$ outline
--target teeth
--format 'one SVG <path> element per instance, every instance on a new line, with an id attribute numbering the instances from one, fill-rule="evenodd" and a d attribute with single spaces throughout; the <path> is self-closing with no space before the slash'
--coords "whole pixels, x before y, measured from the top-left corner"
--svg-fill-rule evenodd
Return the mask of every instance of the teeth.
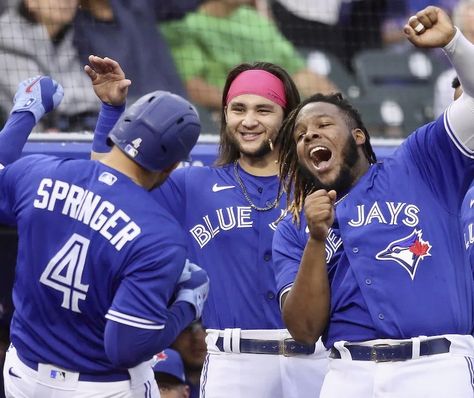
<path id="1" fill-rule="evenodd" d="M 326 150 L 326 148 L 322 146 L 317 146 L 310 151 L 310 154 L 312 157 L 314 153 L 319 150 Z"/>

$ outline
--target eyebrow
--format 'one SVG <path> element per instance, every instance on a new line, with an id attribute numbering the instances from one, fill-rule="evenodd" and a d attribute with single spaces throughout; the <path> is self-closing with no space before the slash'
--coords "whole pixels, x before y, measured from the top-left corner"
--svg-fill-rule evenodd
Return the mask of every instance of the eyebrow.
<path id="1" fill-rule="evenodd" d="M 269 109 L 274 109 L 275 105 L 273 104 L 268 104 L 264 103 L 266 104 L 257 104 L 256 103 L 255 108 L 260 109 L 264 109 L 262 108 Z M 249 107 L 248 104 L 247 104 L 240 102 L 233 102 L 232 104 L 231 102 L 231 107 L 235 107 L 233 106 L 240 107 Z M 250 107 L 252 107 L 251 105 Z"/>

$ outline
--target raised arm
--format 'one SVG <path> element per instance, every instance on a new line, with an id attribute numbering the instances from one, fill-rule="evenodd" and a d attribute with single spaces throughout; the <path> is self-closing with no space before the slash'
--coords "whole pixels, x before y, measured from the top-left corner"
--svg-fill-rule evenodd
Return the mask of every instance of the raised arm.
<path id="1" fill-rule="evenodd" d="M 97 96 L 102 102 L 102 106 L 95 129 L 91 155 L 91 159 L 99 159 L 110 150 L 106 142 L 108 134 L 119 118 L 125 109 L 126 98 L 128 93 L 128 88 L 131 84 L 130 80 L 126 79 L 125 75 L 118 62 L 109 58 L 103 58 L 92 55 L 89 58 L 89 64 L 83 68 L 91 80 L 94 91 Z"/>
<path id="2" fill-rule="evenodd" d="M 22 151 L 30 133 L 34 127 L 45 114 L 50 112 L 58 106 L 63 98 L 64 92 L 62 86 L 48 76 L 36 76 L 23 81 L 18 86 L 17 91 L 13 99 L 14 105 L 11 110 L 10 115 L 3 128 L 0 132 L 0 166 L 2 168 L 20 158 Z"/>
<path id="3" fill-rule="evenodd" d="M 305 199 L 304 210 L 310 234 L 303 255 L 295 282 L 286 296 L 282 305 L 283 319 L 290 333 L 295 340 L 309 344 L 315 343 L 325 330 L 329 319 L 330 301 L 330 290 L 327 272 L 326 260 L 325 243 L 328 231 L 334 220 L 334 203 L 336 195 L 335 191 L 318 190 Z"/>
<path id="4" fill-rule="evenodd" d="M 474 123 L 474 76 L 472 65 L 474 58 L 474 45 L 466 39 L 459 29 L 455 28 L 451 20 L 443 10 L 437 7 L 429 6 L 410 18 L 404 29 L 407 39 L 419 48 L 442 48 L 456 71 L 465 93 L 448 108 L 447 115 L 450 126 L 460 143 L 471 152 L 474 150 L 474 131 L 472 127 Z"/>

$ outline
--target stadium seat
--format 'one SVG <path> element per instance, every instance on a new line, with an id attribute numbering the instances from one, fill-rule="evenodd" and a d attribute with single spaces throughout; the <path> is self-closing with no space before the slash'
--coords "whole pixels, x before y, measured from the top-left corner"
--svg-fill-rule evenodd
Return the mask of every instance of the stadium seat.
<path id="1" fill-rule="evenodd" d="M 351 102 L 357 110 L 361 113 L 362 119 L 371 136 L 385 138 L 404 138 L 420 126 L 428 122 L 422 110 L 418 105 L 418 101 L 408 98 L 402 98 L 385 94 L 380 96 L 374 95 L 352 99 Z"/>
<path id="2" fill-rule="evenodd" d="M 353 65 L 355 76 L 364 91 L 367 92 L 379 86 L 410 86 L 414 87 L 421 86 L 428 84 L 432 85 L 438 76 L 444 68 L 429 54 L 425 52 L 417 50 L 408 50 L 403 52 L 399 52 L 383 49 L 372 49 L 362 51 L 356 54 L 353 59 Z"/>
<path id="3" fill-rule="evenodd" d="M 420 117 L 416 116 L 421 113 L 423 121 L 428 121 L 434 119 L 433 108 L 433 89 L 436 79 L 444 67 L 429 54 L 415 49 L 402 52 L 398 52 L 382 49 L 363 50 L 354 56 L 353 63 L 356 78 L 359 83 L 364 97 L 374 97 L 400 102 L 403 107 L 408 100 L 413 110 L 415 121 Z"/>
<path id="4" fill-rule="evenodd" d="M 299 51 L 307 61 L 308 68 L 314 72 L 327 77 L 337 85 L 344 95 L 350 98 L 357 98 L 360 94 L 360 89 L 354 76 L 341 62 L 337 57 L 329 53 L 318 50 L 303 48 L 299 48 Z"/>

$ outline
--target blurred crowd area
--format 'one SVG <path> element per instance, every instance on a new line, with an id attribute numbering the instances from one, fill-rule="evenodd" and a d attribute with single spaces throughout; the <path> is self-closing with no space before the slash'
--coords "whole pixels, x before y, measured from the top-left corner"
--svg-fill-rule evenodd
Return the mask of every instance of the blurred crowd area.
<path id="1" fill-rule="evenodd" d="M 403 138 L 416 127 L 439 116 L 451 99 L 453 72 L 439 51 L 421 51 L 412 47 L 405 39 L 402 30 L 409 16 L 428 5 L 437 5 L 451 13 L 457 26 L 474 40 L 474 23 L 474 0 L 170 0 L 0 0 L 0 123 L 5 120 L 19 81 L 38 74 L 50 75 L 65 87 L 65 97 L 59 109 L 48 117 L 36 130 L 43 132 L 93 131 L 100 104 L 95 97 L 83 68 L 90 54 L 113 58 L 119 62 L 132 84 L 129 93 L 130 103 L 139 96 L 157 89 L 167 90 L 187 97 L 199 108 L 204 134 L 217 134 L 219 122 L 217 109 L 221 106 L 221 93 L 227 71 L 240 62 L 268 61 L 279 64 L 291 74 L 304 97 L 316 92 L 340 91 L 350 98 L 359 111 L 374 137 Z"/>

